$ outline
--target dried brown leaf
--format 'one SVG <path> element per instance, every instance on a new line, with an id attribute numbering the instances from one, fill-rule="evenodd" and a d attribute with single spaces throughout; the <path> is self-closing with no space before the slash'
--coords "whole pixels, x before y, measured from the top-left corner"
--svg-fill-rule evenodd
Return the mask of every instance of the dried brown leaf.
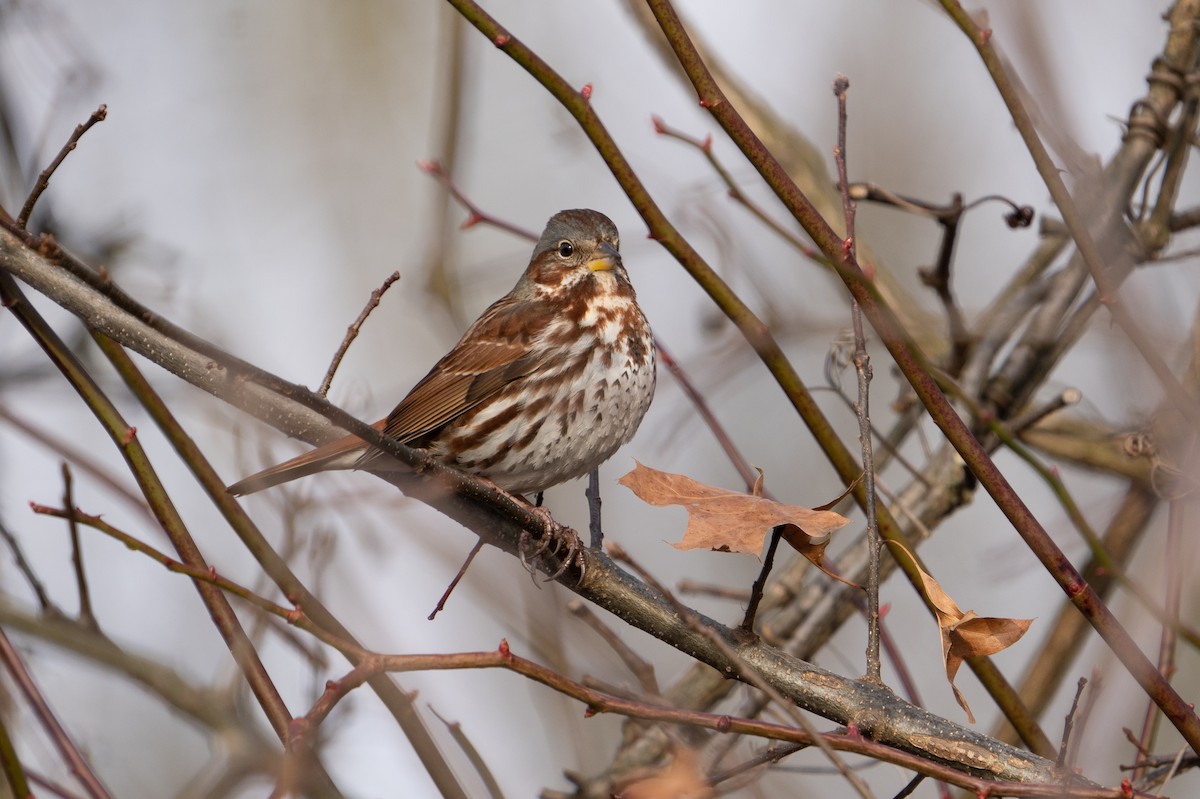
<path id="1" fill-rule="evenodd" d="M 824 564 L 824 552 L 830 541 L 831 534 L 826 534 L 815 539 L 797 525 L 789 523 L 781 526 L 781 537 L 800 554 L 828 576 L 854 588 L 862 589 L 864 587 L 846 579 L 826 568 Z"/>
<path id="2" fill-rule="evenodd" d="M 954 626 L 954 638 L 951 649 L 952 653 L 964 658 L 988 656 L 997 653 L 1010 646 L 1022 637 L 1032 624 L 1033 619 L 1020 619 L 997 617 L 967 617 Z"/>
<path id="3" fill-rule="evenodd" d="M 896 542 L 892 542 L 907 553 L 919 573 L 926 596 L 935 613 L 941 637 L 942 655 L 947 677 L 956 699 L 967 715 L 970 722 L 974 723 L 975 719 L 964 697 L 954 683 L 955 676 L 964 659 L 979 656 L 989 656 L 1003 650 L 1020 639 L 1030 627 L 1033 620 L 996 617 L 977 617 L 973 610 L 963 612 L 934 578 L 922 569 L 906 548 Z"/>
<path id="4" fill-rule="evenodd" d="M 680 550 L 705 549 L 761 555 L 766 534 L 777 525 L 791 525 L 800 530 L 812 542 L 827 541 L 829 533 L 845 525 L 848 520 L 836 513 L 780 503 L 760 496 L 754 496 L 707 485 L 686 476 L 659 471 L 638 463 L 635 469 L 618 480 L 645 502 L 656 506 L 679 505 L 688 510 L 689 520 L 683 539 L 674 545 Z"/>
<path id="5" fill-rule="evenodd" d="M 860 473 L 845 489 L 839 496 L 824 504 L 816 507 L 813 509 L 820 511 L 830 510 L 844 499 L 851 495 L 855 489 L 863 479 L 865 473 Z"/>

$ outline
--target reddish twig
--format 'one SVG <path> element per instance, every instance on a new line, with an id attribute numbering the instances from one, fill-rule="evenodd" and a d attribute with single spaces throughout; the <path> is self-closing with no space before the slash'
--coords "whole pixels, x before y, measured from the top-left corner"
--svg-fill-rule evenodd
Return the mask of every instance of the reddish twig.
<path id="1" fill-rule="evenodd" d="M 470 565 L 484 545 L 484 541 L 481 537 L 469 552 L 460 568 L 445 590 L 431 613 L 428 615 L 427 620 L 433 621 L 438 613 L 443 609 L 451 594 L 464 576 Z"/>
<path id="2" fill-rule="evenodd" d="M 1037 558 L 1093 626 L 1147 694 L 1152 697 L 1188 743 L 1200 752 L 1200 718 L 1156 669 L 1096 592 L 1088 585 L 953 408 L 894 314 L 880 301 L 869 277 L 845 250 L 840 239 L 724 95 L 705 66 L 673 8 L 668 0 L 647 0 L 653 12 L 698 93 L 702 103 L 755 166 L 760 174 L 821 250 L 841 264 L 838 273 L 871 322 L 899 368 L 940 429 Z M 1179 385 L 1173 377 L 1163 382 L 1172 388 Z"/>
<path id="3" fill-rule="evenodd" d="M 69 153 L 75 149 L 80 138 L 93 126 L 107 117 L 107 105 L 101 104 L 96 111 L 91 114 L 88 120 L 77 126 L 66 143 L 61 149 L 49 166 L 42 171 L 35 185 L 26 199 L 16 221 L 17 226 L 22 229 L 26 227 L 35 205 L 40 197 L 48 187 L 50 178 L 65 159 Z"/>
<path id="4" fill-rule="evenodd" d="M 78 799 L 78 794 L 63 785 L 35 772 L 30 771 L 27 775 L 30 783 L 38 785 L 61 799 Z"/>
<path id="5" fill-rule="evenodd" d="M 742 454 L 708 405 L 705 399 L 660 339 L 656 335 L 655 345 L 659 361 L 674 377 L 702 420 L 708 427 L 744 482 L 748 490 L 752 489 L 758 478 L 758 474 Z"/>
<path id="6" fill-rule="evenodd" d="M 397 271 L 390 274 L 377 289 L 373 290 L 367 303 L 357 318 L 349 327 L 333 358 L 317 393 L 323 397 L 327 395 L 336 371 L 353 341 L 355 340 L 367 318 L 379 304 L 383 295 L 394 283 L 400 279 L 400 275 Z"/>
<path id="7" fill-rule="evenodd" d="M 64 459 L 74 464 L 77 468 L 101 484 L 114 495 L 124 500 L 148 521 L 154 523 L 154 518 L 144 500 L 112 476 L 110 468 L 104 465 L 67 440 L 57 437 L 14 413 L 10 408 L 0 405 L 0 418 L 29 438 L 45 447 Z"/>
<path id="8" fill-rule="evenodd" d="M 1081 696 L 1088 682 L 1086 678 L 1081 677 L 1077 683 L 1077 688 L 1071 705 L 1065 717 L 1063 731 L 1056 764 L 1060 769 L 1067 767 L 1068 746 L 1070 741 Z"/>
<path id="9" fill-rule="evenodd" d="M 680 602 L 646 570 L 641 567 L 620 545 L 608 544 L 611 557 L 630 566 L 638 576 L 663 597 L 685 623 L 695 632 L 711 641 L 736 668 L 739 678 L 761 691 L 801 729 L 806 732 L 830 762 L 863 799 L 872 799 L 872 792 L 862 779 L 851 770 L 797 708 L 768 683 L 758 671 L 737 654 L 727 641 L 712 628 L 702 623 L 695 612 Z"/>
<path id="10" fill-rule="evenodd" d="M 748 197 L 740 188 L 732 175 L 716 156 L 713 149 L 711 136 L 702 140 L 684 133 L 667 125 L 661 118 L 654 116 L 653 121 L 655 131 L 661 135 L 680 141 L 693 147 L 702 153 L 713 169 L 726 185 L 730 197 L 745 207 L 758 219 L 777 235 L 807 257 L 825 266 L 829 265 L 828 258 L 803 240 L 792 231 L 767 214 L 765 210 Z"/>
<path id="11" fill-rule="evenodd" d="M 439 59 L 443 80 L 436 112 L 434 139 L 438 163 L 448 174 L 454 174 L 466 132 L 461 120 L 473 99 L 468 84 L 473 75 L 467 64 L 468 27 L 459 15 L 444 10 L 438 22 L 443 27 L 441 42 L 432 58 Z M 423 272 L 428 292 L 441 299 L 458 327 L 464 328 L 470 320 L 463 318 L 462 297 L 452 268 L 455 241 L 450 220 L 453 204 L 452 195 L 443 192 L 430 211 L 432 217 L 428 226 L 433 242 L 426 255 Z"/>
<path id="12" fill-rule="evenodd" d="M 725 733 L 751 735 L 768 739 L 813 745 L 820 739 L 834 750 L 860 754 L 936 778 L 985 796 L 1061 797 L 1065 799 L 1128 799 L 1147 796 L 1098 787 L 1065 783 L 1027 783 L 992 781 L 958 771 L 943 764 L 878 743 L 856 733 L 811 733 L 803 729 L 724 714 L 680 709 L 616 697 L 578 683 L 546 667 L 513 654 L 505 640 L 496 651 L 444 654 L 377 655 L 370 660 L 373 668 L 390 672 L 499 668 L 511 671 L 588 705 L 586 714 L 614 713 L 648 721 L 686 725 Z M 355 670 L 344 676 L 334 694 L 339 698 L 367 676 L 363 670 Z"/>
<path id="13" fill-rule="evenodd" d="M 438 161 L 422 161 L 417 164 L 420 169 L 435 178 L 461 204 L 468 210 L 469 216 L 460 227 L 465 230 L 479 224 L 485 224 L 506 231 L 523 238 L 536 242 L 539 236 L 534 232 L 497 217 L 488 214 L 475 205 L 457 185 L 451 176 Z"/>
<path id="14" fill-rule="evenodd" d="M 154 509 L 156 517 L 183 560 L 199 568 L 207 568 L 206 562 L 138 439 L 136 428 L 131 427 L 82 364 L 26 298 L 8 272 L 0 272 L 0 297 L 70 384 L 110 438 Z M 282 740 L 291 717 L 283 700 L 227 599 L 220 591 L 202 582 L 196 582 L 195 587 L 263 711 Z M 97 332 L 93 336 L 101 349 L 119 369 L 133 364 L 128 355 L 117 343 Z"/>
<path id="15" fill-rule="evenodd" d="M 313 624 L 301 609 L 283 607 L 267 600 L 249 589 L 222 576 L 212 567 L 196 567 L 172 558 L 159 550 L 124 531 L 106 522 L 102 517 L 85 513 L 77 508 L 63 509 L 30 503 L 32 513 L 51 517 L 71 520 L 95 530 L 117 541 L 129 549 L 151 558 L 169 571 L 215 587 L 246 602 L 259 610 L 273 615 L 309 633 L 322 642 L 339 650 L 344 654 L 356 654 L 364 652 L 357 644 L 332 634 Z"/>
<path id="16" fill-rule="evenodd" d="M 0 628 L 0 658 L 13 681 L 24 695 L 29 705 L 53 742 L 70 771 L 79 780 L 91 799 L 112 799 L 110 794 L 60 723 L 21 660 L 16 650 L 2 628 Z"/>

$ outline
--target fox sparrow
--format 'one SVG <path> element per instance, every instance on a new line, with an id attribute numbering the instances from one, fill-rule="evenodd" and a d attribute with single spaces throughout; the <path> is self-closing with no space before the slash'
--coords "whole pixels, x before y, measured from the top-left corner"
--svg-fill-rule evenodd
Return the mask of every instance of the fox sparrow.
<path id="1" fill-rule="evenodd" d="M 512 493 L 534 493 L 591 471 L 633 436 L 650 404 L 655 388 L 655 352 L 651 333 L 620 257 L 618 230 L 607 217 L 593 210 L 567 210 L 552 216 L 534 250 L 528 267 L 512 291 L 491 305 L 451 349 L 376 428 L 407 445 L 423 449 L 442 462 L 485 477 Z M 380 466 L 385 456 L 351 435 L 230 485 L 229 491 L 240 496 L 319 471 Z"/>

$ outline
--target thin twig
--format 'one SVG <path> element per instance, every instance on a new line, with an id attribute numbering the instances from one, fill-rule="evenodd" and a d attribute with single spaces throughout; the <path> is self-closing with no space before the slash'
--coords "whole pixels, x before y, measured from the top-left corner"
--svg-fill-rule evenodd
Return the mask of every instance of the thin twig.
<path id="1" fill-rule="evenodd" d="M 23 229 L 26 227 L 35 205 L 42 194 L 48 188 L 50 178 L 65 159 L 69 153 L 75 149 L 80 138 L 93 126 L 107 117 L 107 106 L 102 104 L 90 116 L 88 120 L 77 126 L 65 144 L 48 167 L 40 174 L 38 180 L 25 201 L 16 221 L 17 226 Z"/>
<path id="2" fill-rule="evenodd" d="M 669 0 L 646 0 L 698 93 L 701 103 L 739 147 L 822 251 L 839 263 L 838 272 L 852 296 L 859 301 L 877 334 L 937 425 L 1045 569 L 1090 622 L 1124 666 L 1190 744 L 1200 750 L 1200 720 L 1195 711 L 1159 673 L 1115 615 L 1085 581 L 952 406 L 929 371 L 929 365 L 890 309 L 883 304 L 870 276 L 843 248 L 843 242 L 819 213 L 729 101 L 706 68 Z M 1176 394 L 1178 383 L 1168 368 L 1161 380 L 1170 386 L 1173 402 L 1184 407 L 1189 417 L 1196 412 L 1189 400 Z M 963 23 L 982 36 L 972 19 Z M 1162 356 L 1156 356 L 1155 372 L 1162 366 Z M 449 0 L 459 6 L 466 0 Z M 821 440 L 828 451 L 832 443 Z M 1149 360 L 1155 353 L 1142 353 Z M 1087 234 L 1082 230 L 1077 242 Z"/>
<path id="3" fill-rule="evenodd" d="M 830 762 L 863 799 L 869 799 L 874 796 L 866 783 L 846 765 L 824 738 L 800 712 L 795 706 L 781 695 L 748 663 L 737 654 L 725 639 L 709 626 L 702 623 L 695 613 L 680 602 L 648 572 L 629 556 L 619 545 L 609 544 L 610 555 L 616 560 L 626 563 L 654 590 L 660 594 L 675 610 L 687 625 L 697 633 L 709 639 L 736 667 L 743 680 L 762 691 L 801 729 L 806 731 Z"/>
<path id="4" fill-rule="evenodd" d="M 595 632 L 610 646 L 637 680 L 643 693 L 649 696 L 658 697 L 660 692 L 653 664 L 643 658 L 581 601 L 575 598 L 568 603 L 567 610 L 590 627 Z"/>
<path id="5" fill-rule="evenodd" d="M 169 571 L 217 588 L 246 602 L 261 611 L 274 615 L 307 632 L 322 642 L 348 655 L 364 651 L 354 643 L 331 634 L 315 626 L 300 609 L 280 606 L 264 598 L 248 588 L 221 576 L 214 568 L 193 566 L 171 557 L 134 536 L 108 523 L 100 516 L 85 513 L 77 508 L 63 509 L 31 503 L 30 508 L 33 513 L 63 519 L 73 519 L 78 522 L 116 540 L 129 549 L 151 558 Z"/>
<path id="6" fill-rule="evenodd" d="M 905 799 L 912 794 L 921 783 L 926 779 L 925 775 L 917 774 L 910 781 L 910 782 L 895 795 L 894 799 Z"/>
<path id="7" fill-rule="evenodd" d="M 771 746 L 764 748 L 761 752 L 734 766 L 720 771 L 710 771 L 707 777 L 708 785 L 714 786 L 732 779 L 744 773 L 764 765 L 777 763 L 786 757 L 808 748 L 807 745 L 797 743 L 779 747 Z"/>
<path id="8" fill-rule="evenodd" d="M 707 402 L 657 335 L 655 341 L 658 363 L 662 364 L 674 377 L 702 420 L 712 433 L 748 489 L 752 489 L 759 475 L 742 454 L 710 408 Z"/>
<path id="9" fill-rule="evenodd" d="M 718 599 L 741 602 L 748 602 L 751 594 L 748 590 L 701 582 L 691 579 L 682 579 L 676 585 L 676 590 L 681 594 L 691 594 L 714 597 Z"/>
<path id="10" fill-rule="evenodd" d="M 439 599 L 435 607 L 427 617 L 427 620 L 433 621 L 438 613 L 443 609 L 451 594 L 463 577 L 476 556 L 480 551 L 484 545 L 484 541 L 481 537 L 475 544 L 469 552 L 460 568 Z"/>
<path id="11" fill-rule="evenodd" d="M 965 212 L 989 202 L 999 202 L 1008 206 L 1010 210 L 1004 217 L 1006 224 L 1012 228 L 1027 228 L 1035 218 L 1034 208 L 1027 205 L 1020 205 L 1008 198 L 997 194 L 987 195 L 964 204 L 961 197 L 947 205 L 942 205 L 892 192 L 884 187 L 868 182 L 857 182 L 849 184 L 850 197 L 857 201 L 868 201 L 889 205 L 908 212 L 934 219 L 943 223 L 955 221 Z"/>
<path id="12" fill-rule="evenodd" d="M 729 171 L 716 156 L 712 146 L 711 136 L 701 140 L 669 126 L 661 119 L 655 115 L 653 122 L 656 133 L 689 145 L 700 151 L 727 187 L 730 198 L 741 204 L 778 236 L 811 260 L 828 267 L 830 262 L 824 255 L 803 240 L 795 233 L 766 213 L 764 209 L 748 197 L 741 189 Z"/>
<path id="13" fill-rule="evenodd" d="M 943 230 L 936 265 L 931 269 L 919 269 L 918 273 L 923 283 L 934 290 L 945 311 L 952 348 L 945 368 L 951 374 L 958 374 L 967 361 L 970 345 L 970 334 L 962 312 L 954 296 L 952 285 L 954 253 L 964 207 L 962 195 L 956 192 L 953 196 L 948 214 L 937 218 Z"/>
<path id="14" fill-rule="evenodd" d="M 694 726 L 703 729 L 811 745 L 819 742 L 805 729 L 722 714 L 688 710 L 615 697 L 587 687 L 548 668 L 513 653 L 505 640 L 496 651 L 435 654 L 373 655 L 362 667 L 346 674 L 329 698 L 338 700 L 372 674 L 380 671 L 395 672 L 497 668 L 511 671 L 587 705 L 587 714 L 615 713 L 642 720 Z M 1055 797 L 1059 799 L 1130 799 L 1122 790 L 1059 781 L 1040 783 L 989 780 L 956 770 L 941 763 L 872 741 L 860 734 L 818 733 L 817 737 L 836 750 L 861 754 L 937 778 L 986 796 Z M 333 706 L 324 702 L 319 710 L 325 714 Z"/>
<path id="15" fill-rule="evenodd" d="M 77 521 L 72 517 L 67 519 L 72 551 L 72 563 L 75 574 L 79 600 L 79 620 L 85 627 L 99 632 L 99 625 L 94 615 L 85 571 Z M 63 507 L 73 509 L 73 478 L 69 465 L 64 461 L 61 466 L 64 487 L 63 494 Z"/>
<path id="16" fill-rule="evenodd" d="M 756 615 L 765 589 L 767 579 L 772 569 L 776 552 L 782 535 L 783 526 L 777 526 L 771 529 L 769 544 L 759 573 L 751 587 L 750 597 L 739 629 L 748 634 L 753 634 Z"/>
<path id="17" fill-rule="evenodd" d="M 60 723 L 2 628 L 0 628 L 0 659 L 43 727 L 49 736 L 73 775 L 78 779 L 92 799 L 112 799 L 110 794 Z"/>
<path id="18" fill-rule="evenodd" d="M 10 408 L 0 405 L 0 418 L 17 430 L 69 462 L 100 483 L 112 494 L 126 501 L 128 505 L 136 510 L 148 521 L 154 523 L 154 518 L 143 498 L 129 489 L 129 487 L 113 477 L 111 468 L 101 463 L 67 440 L 56 436 L 13 412 Z"/>
<path id="19" fill-rule="evenodd" d="M 442 717 L 434 708 L 430 707 L 430 711 L 448 730 L 455 742 L 466 756 L 484 784 L 490 799 L 504 799 L 504 794 L 492 771 L 488 766 L 482 755 L 462 729 L 461 722 L 452 722 Z"/>
<path id="20" fill-rule="evenodd" d="M 1074 388 L 1067 388 L 1046 402 L 1031 408 L 1009 420 L 1007 427 L 1014 434 L 1018 435 L 1057 411 L 1069 406 L 1077 404 L 1082 400 L 1082 392 Z"/>
<path id="21" fill-rule="evenodd" d="M 51 780 L 31 770 L 27 775 L 30 783 L 38 785 L 61 799 L 78 799 L 79 794 L 69 789 L 65 786 L 57 782 Z"/>
<path id="22" fill-rule="evenodd" d="M 1166 544 L 1164 558 L 1165 586 L 1163 608 L 1169 618 L 1180 618 L 1183 580 L 1182 571 L 1186 562 L 1183 543 L 1183 531 L 1187 529 L 1185 519 L 1190 503 L 1188 499 L 1175 498 L 1168 503 L 1168 520 Z M 1157 658 L 1158 670 L 1167 678 L 1173 677 L 1176 668 L 1175 659 L 1178 634 L 1173 624 L 1163 624 Z M 1158 721 L 1161 717 L 1153 702 L 1148 702 L 1140 739 L 1142 751 L 1152 751 L 1155 747 Z M 1136 783 L 1143 775 L 1142 770 L 1135 770 L 1132 777 Z M 1190 454 L 1193 447 L 1186 447 Z"/>
<path id="23" fill-rule="evenodd" d="M 901 420 L 897 427 L 888 433 L 878 429 L 872 423 L 871 428 L 875 441 L 882 451 L 882 455 L 876 459 L 876 472 L 880 471 L 887 460 L 895 460 L 914 480 L 927 488 L 934 488 L 922 473 L 921 469 L 899 450 L 899 445 L 892 439 L 901 440 L 913 426 L 906 420 Z M 835 394 L 853 414 L 855 407 L 855 399 L 847 394 L 842 384 L 840 371 L 853 365 L 853 347 L 848 348 L 849 358 L 843 358 L 840 338 L 832 342 L 826 358 L 824 371 L 829 390 Z M 823 389 L 813 388 L 814 393 Z"/>
<path id="24" fill-rule="evenodd" d="M 459 188 L 442 164 L 437 161 L 423 161 L 416 164 L 420 169 L 433 177 L 444 186 L 453 197 L 468 210 L 469 216 L 460 227 L 465 230 L 478 224 L 486 224 L 532 241 L 537 241 L 539 236 L 534 232 L 484 212 L 470 200 L 468 196 Z"/>
<path id="25" fill-rule="evenodd" d="M 1163 783 L 1155 797 L 1161 797 L 1164 789 L 1177 772 L 1183 760 L 1185 754 L 1189 751 L 1189 747 L 1183 746 L 1178 751 L 1167 773 L 1163 779 Z"/>
<path id="26" fill-rule="evenodd" d="M 1058 163 L 1047 152 L 1031 115 L 1022 100 L 1015 81 L 1009 77 L 1010 68 L 1000 58 L 990 29 L 985 31 L 971 14 L 966 11 L 958 0 L 940 0 L 942 6 L 976 49 L 1005 104 L 1008 111 L 1057 207 L 1098 292 L 1099 302 L 1107 308 L 1116 324 L 1122 329 L 1153 373 L 1176 408 L 1194 423 L 1200 418 L 1200 409 L 1179 381 L 1155 343 L 1145 332 L 1128 309 L 1118 301 L 1117 284 L 1107 268 L 1108 262 L 1090 229 L 1085 215 L 1076 204 L 1061 175 Z M 1193 745 L 1200 746 L 1200 732 L 1189 731 L 1185 736 Z"/>
<path id="27" fill-rule="evenodd" d="M 345 355 L 349 347 L 358 335 L 367 318 L 379 304 L 383 295 L 400 277 L 399 271 L 395 271 L 385 279 L 377 289 L 373 290 L 367 303 L 357 318 L 349 327 L 333 358 L 317 393 L 323 397 L 327 395 L 336 371 Z"/>
<path id="28" fill-rule="evenodd" d="M 868 544 L 867 616 L 868 640 L 866 651 L 866 680 L 882 685 L 880 652 L 879 603 L 881 541 L 876 510 L 875 471 L 869 405 L 869 387 L 873 373 L 866 342 L 861 306 L 855 298 L 851 305 L 854 340 L 853 361 L 857 378 L 858 396 L 854 409 L 858 421 L 866 499 L 866 517 Z M 851 261 L 855 256 L 855 201 L 850 197 L 846 150 L 847 116 L 846 94 L 849 88 L 849 80 L 842 75 L 834 80 L 833 90 L 837 100 L 837 142 L 835 160 L 843 205 L 846 235 L 843 246 Z"/>
<path id="29" fill-rule="evenodd" d="M 467 64 L 468 27 L 462 18 L 451 9 L 442 7 L 440 19 L 442 41 L 433 58 L 441 59 L 443 67 L 440 71 L 444 81 L 438 93 L 440 99 L 436 111 L 434 140 L 438 142 L 436 157 L 447 173 L 453 174 L 458 165 L 462 141 L 467 129 L 461 122 L 471 97 Z M 431 219 L 428 226 L 432 243 L 425 258 L 424 272 L 427 290 L 442 301 L 457 327 L 465 328 L 469 321 L 463 314 L 462 292 L 452 268 L 458 240 L 451 226 L 452 195 L 441 191 L 431 210 Z"/>
<path id="30" fill-rule="evenodd" d="M 1076 691 L 1071 705 L 1065 717 L 1063 731 L 1056 764 L 1061 770 L 1067 766 L 1067 759 L 1068 747 L 1075 721 L 1075 717 L 1079 704 L 1081 696 L 1088 682 L 1087 678 L 1078 679 Z"/>
<path id="31" fill-rule="evenodd" d="M 2 519 L 0 519 L 0 538 L 3 538 L 12 552 L 15 564 L 34 593 L 40 608 L 42 612 L 53 617 L 65 618 L 64 614 L 51 600 L 43 584 L 34 571 L 31 565 L 25 557 L 23 550 L 16 537 L 8 528 Z"/>
<path id="32" fill-rule="evenodd" d="M 1080 732 L 1071 737 L 1066 759 L 1066 764 L 1073 764 L 1078 762 L 1078 755 L 1088 730 L 1088 722 L 1094 709 L 1097 705 L 1104 688 L 1104 681 L 1103 672 L 1098 668 L 1093 668 L 1089 679 L 1090 690 L 1084 694 L 1079 710 L 1075 713 L 1075 726 Z"/>

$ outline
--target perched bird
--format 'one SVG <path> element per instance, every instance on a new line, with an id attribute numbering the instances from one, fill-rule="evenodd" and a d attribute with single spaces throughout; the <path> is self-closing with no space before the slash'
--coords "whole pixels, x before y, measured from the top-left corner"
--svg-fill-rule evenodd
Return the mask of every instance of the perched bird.
<path id="1" fill-rule="evenodd" d="M 533 251 L 528 267 L 511 292 L 493 303 L 376 428 L 444 463 L 486 477 L 505 490 L 520 494 L 538 492 L 586 473 L 603 462 L 634 435 L 652 400 L 656 377 L 654 341 L 619 254 L 619 231 L 605 215 L 592 210 L 566 210 L 552 216 Z M 320 471 L 381 466 L 388 457 L 354 436 L 347 436 L 228 486 L 230 494 L 247 494 Z"/>

